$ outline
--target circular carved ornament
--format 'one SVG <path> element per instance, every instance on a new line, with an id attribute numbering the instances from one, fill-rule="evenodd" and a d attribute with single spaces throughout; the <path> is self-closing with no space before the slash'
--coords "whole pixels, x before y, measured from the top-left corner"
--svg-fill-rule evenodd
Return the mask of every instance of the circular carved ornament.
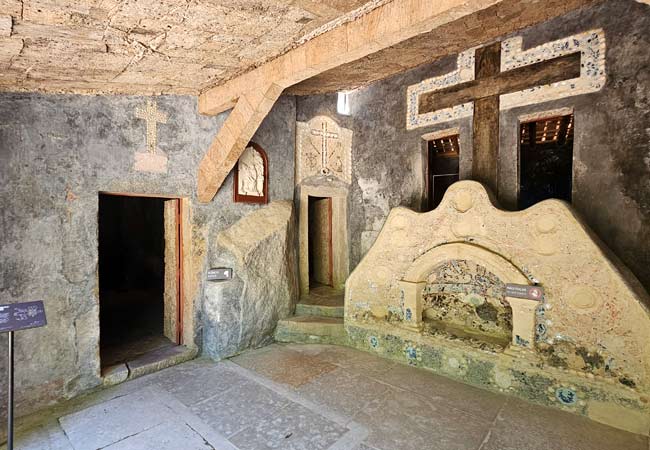
<path id="1" fill-rule="evenodd" d="M 539 218 L 536 222 L 536 227 L 539 232 L 543 234 L 550 233 L 554 231 L 556 227 L 556 223 L 554 217 L 548 216 L 543 216 Z"/>
<path id="2" fill-rule="evenodd" d="M 569 290 L 566 296 L 566 304 L 571 307 L 581 314 L 588 313 L 598 310 L 602 304 L 602 298 L 593 288 L 586 286 L 575 286 Z"/>
<path id="3" fill-rule="evenodd" d="M 455 209 L 460 212 L 463 213 L 467 211 L 472 208 L 473 204 L 473 199 L 471 193 L 465 190 L 464 190 L 457 193 L 454 199 L 453 204 Z"/>

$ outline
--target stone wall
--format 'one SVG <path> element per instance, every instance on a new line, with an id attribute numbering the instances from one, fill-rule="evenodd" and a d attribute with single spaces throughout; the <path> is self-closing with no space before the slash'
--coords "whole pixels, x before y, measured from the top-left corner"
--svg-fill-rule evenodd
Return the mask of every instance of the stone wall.
<path id="1" fill-rule="evenodd" d="M 117 96 L 49 96 L 22 94 L 2 94 L 0 98 L 0 244 L 0 303 L 44 299 L 49 321 L 48 327 L 17 333 L 17 356 L 18 410 L 21 415 L 38 406 L 77 394 L 100 383 L 98 342 L 97 215 L 99 191 L 157 194 L 189 198 L 191 245 L 192 271 L 189 292 L 193 303 L 195 334 L 185 345 L 200 346 L 200 318 L 207 261 L 215 250 L 212 241 L 216 233 L 261 206 L 232 203 L 232 173 L 212 202 L 203 205 L 196 201 L 196 179 L 198 163 L 227 115 L 209 117 L 198 115 L 196 98 L 177 96 L 143 97 Z M 295 103 L 293 97 L 281 97 L 253 139 L 267 151 L 269 159 L 269 196 L 271 201 L 293 198 Z M 168 173 L 134 172 L 134 153 L 146 151 L 145 122 L 136 118 L 136 108 L 142 108 L 151 98 L 157 102 L 158 109 L 167 115 L 167 123 L 158 125 L 157 148 L 168 156 Z M 0 357 L 5 358 L 5 334 L 0 339 Z M 5 392 L 5 376 L 0 378 L 0 391 Z"/>
<path id="2" fill-rule="evenodd" d="M 501 111 L 499 200 L 506 208 L 515 209 L 517 188 L 517 149 L 518 121 L 521 116 L 572 107 L 575 118 L 573 205 L 599 237 L 614 251 L 642 282 L 646 288 L 650 288 L 650 174 L 650 154 L 648 128 L 650 124 L 650 76 L 647 70 L 647 49 L 650 45 L 650 6 L 629 0 L 618 1 L 610 0 L 522 31 L 514 36 L 523 36 L 523 49 L 597 28 L 603 28 L 606 44 L 606 84 L 596 92 Z M 460 179 L 471 176 L 471 116 L 407 131 L 406 125 L 407 87 L 422 80 L 451 72 L 456 66 L 456 56 L 451 56 L 353 92 L 350 96 L 351 116 L 336 114 L 336 95 L 297 97 L 297 116 L 299 121 L 307 121 L 319 114 L 334 118 L 341 126 L 353 130 L 350 217 L 351 267 L 356 266 L 376 237 L 391 208 L 403 206 L 419 210 L 423 196 L 423 176 L 424 150 L 421 135 L 446 129 L 458 129 L 460 136 Z"/>

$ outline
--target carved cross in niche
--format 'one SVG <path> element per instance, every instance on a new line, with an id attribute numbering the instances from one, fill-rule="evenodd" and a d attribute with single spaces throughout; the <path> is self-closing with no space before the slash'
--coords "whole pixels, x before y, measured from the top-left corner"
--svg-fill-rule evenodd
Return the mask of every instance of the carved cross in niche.
<path id="1" fill-rule="evenodd" d="M 321 164 L 322 168 L 321 170 L 323 174 L 327 174 L 330 171 L 327 167 L 329 158 L 328 151 L 328 139 L 338 139 L 339 137 L 337 133 L 327 132 L 327 123 L 323 122 L 321 130 L 311 129 L 311 134 L 317 136 L 321 136 Z"/>
<path id="2" fill-rule="evenodd" d="M 168 117 L 166 113 L 158 111 L 156 101 L 147 100 L 147 104 L 145 108 L 138 107 L 135 113 L 136 117 L 146 121 L 146 138 L 148 151 L 151 153 L 155 153 L 157 145 L 157 123 L 166 123 Z"/>
<path id="3" fill-rule="evenodd" d="M 550 84 L 580 76 L 580 52 L 574 53 L 514 69 L 501 72 L 501 41 L 478 49 L 475 54 L 475 79 L 467 82 L 436 91 L 421 94 L 419 101 L 419 113 L 423 114 L 474 101 L 472 178 L 489 186 L 497 194 L 497 183 L 499 135 L 499 96 L 524 90 L 537 86 Z"/>

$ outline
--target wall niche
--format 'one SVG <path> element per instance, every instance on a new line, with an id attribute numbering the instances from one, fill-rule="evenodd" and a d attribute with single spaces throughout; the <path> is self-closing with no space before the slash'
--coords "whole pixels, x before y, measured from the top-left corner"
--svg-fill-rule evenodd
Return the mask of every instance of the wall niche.
<path id="1" fill-rule="evenodd" d="M 512 310 L 505 298 L 505 283 L 494 274 L 481 265 L 470 260 L 448 260 L 436 266 L 427 278 L 422 294 L 424 332 L 431 334 L 446 334 L 452 337 L 478 341 L 504 350 L 512 339 Z"/>

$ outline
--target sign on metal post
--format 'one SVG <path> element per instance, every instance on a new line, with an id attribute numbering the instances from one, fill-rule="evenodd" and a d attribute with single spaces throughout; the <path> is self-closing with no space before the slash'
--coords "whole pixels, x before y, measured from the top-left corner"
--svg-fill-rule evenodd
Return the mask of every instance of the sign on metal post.
<path id="1" fill-rule="evenodd" d="M 42 301 L 32 301 L 20 303 L 0 305 L 0 333 L 8 332 L 8 398 L 7 421 L 8 425 L 7 436 L 7 450 L 13 450 L 14 432 L 14 332 L 16 331 L 45 326 L 47 324 L 44 306 Z"/>
<path id="2" fill-rule="evenodd" d="M 544 291 L 543 287 L 539 286 L 524 285 L 508 283 L 505 288 L 505 293 L 506 297 L 510 297 L 541 301 L 543 297 Z"/>
<path id="3" fill-rule="evenodd" d="M 41 301 L 28 302 L 4 305 L 0 305 L 0 333 L 9 332 L 45 326 L 47 324 L 43 302 Z"/>

